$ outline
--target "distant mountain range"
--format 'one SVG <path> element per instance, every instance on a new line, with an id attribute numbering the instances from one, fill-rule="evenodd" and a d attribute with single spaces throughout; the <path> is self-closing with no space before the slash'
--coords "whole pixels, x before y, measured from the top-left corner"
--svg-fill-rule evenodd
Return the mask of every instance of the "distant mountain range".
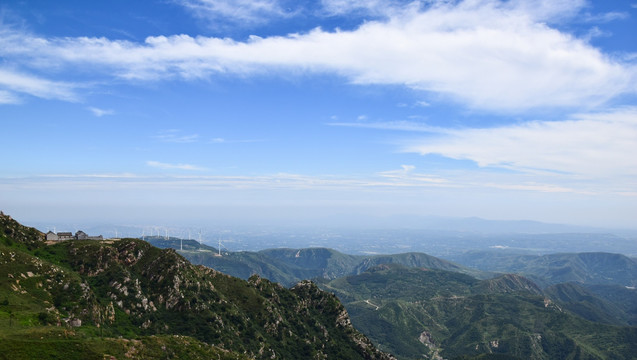
<path id="1" fill-rule="evenodd" d="M 256 252 L 235 252 L 223 251 L 221 256 L 216 248 L 200 244 L 193 240 L 167 239 L 161 237 L 145 237 L 146 241 L 159 248 L 165 248 L 184 249 L 181 254 L 193 263 L 206 266 L 236 277 L 246 279 L 255 274 L 276 282 L 289 286 L 301 280 L 318 278 L 333 279 L 348 275 L 359 274 L 371 267 L 381 264 L 396 263 L 411 267 L 423 267 L 446 270 L 467 274 L 479 278 L 486 278 L 493 275 L 490 273 L 461 266 L 445 260 L 421 253 L 407 253 L 391 255 L 376 255 L 372 256 L 352 255 L 347 255 L 331 249 L 321 248 L 289 249 L 269 249 Z"/>
<path id="2" fill-rule="evenodd" d="M 637 260 L 618 254 L 597 252 L 591 253 L 569 253 L 540 255 L 523 255 L 500 251 L 473 251 L 448 257 L 458 263 L 471 268 L 500 273 L 517 273 L 528 277 L 543 286 L 567 282 L 576 282 L 589 285 L 618 285 L 630 287 L 637 287 Z"/>
<path id="3" fill-rule="evenodd" d="M 411 253 L 365 256 L 344 254 L 332 249 L 320 248 L 290 249 L 269 249 L 256 252 L 235 252 L 223 251 L 219 257 L 218 249 L 189 240 L 170 239 L 166 240 L 162 237 L 149 237 L 145 239 L 158 248 L 183 248 L 183 255 L 194 263 L 204 265 L 235 276 L 246 279 L 255 273 L 273 281 L 288 285 L 304 279 L 320 278 L 333 279 L 344 276 L 360 274 L 369 268 L 381 264 L 395 263 L 410 267 L 422 267 L 445 270 L 467 274 L 479 279 L 494 277 L 498 274 L 513 273 L 528 277 L 542 287 L 569 282 L 575 282 L 587 285 L 616 285 L 626 287 L 637 287 L 637 260 L 620 254 L 604 253 L 569 253 L 542 255 L 522 255 L 499 250 L 485 251 L 472 251 L 449 257 L 453 262 L 422 253 Z"/>

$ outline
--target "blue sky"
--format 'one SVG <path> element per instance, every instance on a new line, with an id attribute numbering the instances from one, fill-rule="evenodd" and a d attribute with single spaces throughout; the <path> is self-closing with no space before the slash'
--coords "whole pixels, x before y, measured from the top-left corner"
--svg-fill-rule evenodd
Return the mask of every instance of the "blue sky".
<path id="1" fill-rule="evenodd" d="M 534 0 L 398 1 L 374 0 L 328 0 L 306 1 L 266 0 L 162 0 L 158 1 L 16 1 L 0 3 L 0 112 L 4 155 L 0 160 L 0 208 L 17 218 L 31 221 L 178 222 L 267 224 L 326 223 L 335 220 L 387 217 L 399 220 L 401 215 L 477 216 L 489 219 L 526 219 L 569 224 L 636 228 L 637 216 L 637 1 Z"/>

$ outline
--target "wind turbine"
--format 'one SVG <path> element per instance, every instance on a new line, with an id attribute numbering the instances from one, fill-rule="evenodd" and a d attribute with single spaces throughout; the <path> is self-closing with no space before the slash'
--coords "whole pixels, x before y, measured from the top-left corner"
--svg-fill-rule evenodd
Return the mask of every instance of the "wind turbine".
<path id="1" fill-rule="evenodd" d="M 221 252 L 221 248 L 222 246 L 228 251 L 229 251 L 228 248 L 222 245 L 221 240 L 219 237 L 218 242 L 218 255 L 216 256 L 222 256 Z"/>

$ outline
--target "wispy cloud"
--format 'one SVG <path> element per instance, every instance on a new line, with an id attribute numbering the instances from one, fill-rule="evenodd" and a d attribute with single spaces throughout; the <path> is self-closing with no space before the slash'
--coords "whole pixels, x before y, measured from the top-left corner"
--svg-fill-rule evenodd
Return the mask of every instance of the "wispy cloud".
<path id="1" fill-rule="evenodd" d="M 69 101 L 77 101 L 78 98 L 75 92 L 75 85 L 69 83 L 63 82 L 52 81 L 28 74 L 19 72 L 12 69 L 0 68 L 0 103 L 15 103 L 19 101 L 16 93 L 20 93 L 46 99 L 55 99 Z"/>
<path id="2" fill-rule="evenodd" d="M 214 27 L 220 27 L 220 24 L 229 22 L 233 24 L 239 23 L 243 26 L 266 23 L 272 18 L 290 17 L 294 14 L 282 5 L 282 1 L 278 0 L 178 0 L 177 2 L 189 10 L 196 16 L 207 21 Z"/>
<path id="3" fill-rule="evenodd" d="M 584 183 L 574 186 L 568 185 L 568 181 L 553 178 L 531 177 L 527 175 L 504 173 L 486 175 L 479 172 L 469 172 L 421 173 L 412 165 L 402 165 L 400 169 L 390 170 L 358 177 L 338 175 L 325 175 L 321 176 L 287 173 L 269 174 L 249 176 L 245 175 L 227 176 L 195 175 L 188 173 L 175 173 L 158 176 L 126 173 L 120 174 L 55 174 L 24 178 L 0 177 L 0 188 L 4 187 L 50 189 L 61 187 L 72 189 L 81 187 L 109 189 L 113 187 L 144 190 L 165 188 L 195 191 L 205 189 L 214 189 L 259 190 L 263 191 L 278 190 L 307 190 L 316 191 L 333 190 L 364 193 L 371 189 L 386 191 L 412 191 L 420 189 L 444 189 L 473 191 L 483 189 L 493 189 L 509 192 L 569 193 L 590 196 L 602 193 L 609 193 L 621 196 L 634 196 L 634 191 L 618 188 L 590 188 Z M 165 170 L 174 170 L 197 171 L 206 169 L 188 164 L 171 164 L 148 160 L 147 166 Z"/>
<path id="4" fill-rule="evenodd" d="M 168 130 L 163 130 L 158 133 L 152 137 L 162 142 L 173 143 L 193 143 L 199 140 L 199 134 L 187 134 L 185 135 L 181 133 L 181 130 L 175 129 L 170 129 Z"/>
<path id="5" fill-rule="evenodd" d="M 146 161 L 146 165 L 151 167 L 156 168 L 167 170 L 180 170 L 197 171 L 201 171 L 206 170 L 206 168 L 190 164 L 176 164 L 166 163 L 155 161 Z"/>
<path id="6" fill-rule="evenodd" d="M 619 224 L 630 227 L 634 225 L 635 201 L 637 194 L 634 189 L 596 188 L 592 191 L 583 187 L 576 188 L 554 181 L 540 181 L 539 177 L 510 173 L 482 174 L 474 172 L 451 172 L 444 174 L 421 173 L 412 165 L 364 177 L 338 176 L 311 176 L 299 174 L 279 174 L 248 176 L 215 176 L 195 175 L 191 172 L 169 171 L 161 175 L 108 174 L 104 177 L 98 174 L 27 177 L 0 176 L 0 192 L 3 196 L 3 202 L 10 208 L 18 208 L 27 200 L 50 217 L 51 209 L 69 210 L 74 204 L 62 200 L 75 199 L 80 193 L 84 202 L 97 203 L 117 209 L 118 214 L 123 209 L 137 209 L 125 215 L 135 217 L 140 209 L 150 212 L 155 220 L 159 212 L 169 215 L 170 220 L 185 210 L 201 214 L 203 210 L 218 206 L 222 214 L 232 208 L 241 209 L 240 220 L 249 221 L 244 209 L 260 208 L 270 213 L 280 214 L 279 210 L 286 206 L 296 215 L 300 204 L 309 209 L 322 209 L 331 214 L 343 213 L 353 208 L 360 214 L 370 210 L 370 214 L 431 214 L 459 216 L 458 209 L 462 209 L 461 216 L 470 216 L 478 213 L 485 217 L 508 219 L 531 218 L 556 222 L 572 222 L 572 211 L 583 213 L 580 222 L 586 221 L 590 224 Z M 577 209 L 563 205 L 557 198 L 576 205 Z M 87 210 L 81 206 L 76 217 Z M 607 211 L 616 207 L 623 211 Z M 511 207 L 511 199 L 515 199 L 515 206 Z M 290 224 L 290 218 L 286 216 L 286 224 Z M 192 217 L 192 212 L 185 216 Z"/>
<path id="7" fill-rule="evenodd" d="M 377 175 L 388 180 L 387 186 L 403 187 L 431 187 L 465 189 L 496 189 L 508 191 L 536 192 L 547 193 L 573 193 L 585 195 L 593 195 L 597 192 L 586 187 L 570 187 L 565 184 L 569 182 L 552 179 L 554 183 L 548 182 L 541 182 L 542 177 L 530 178 L 526 175 L 506 174 L 490 174 L 486 176 L 478 171 L 466 171 L 461 173 L 455 172 L 447 172 L 443 174 L 431 174 L 421 173 L 416 170 L 416 166 L 410 165 L 401 165 L 401 169 L 385 171 Z M 610 188 L 603 191 L 612 191 Z"/>
<path id="8" fill-rule="evenodd" d="M 141 177 L 135 174 L 129 173 L 94 173 L 92 174 L 46 174 L 38 176 L 44 178 L 53 178 L 76 179 L 84 178 L 107 179 L 133 179 Z"/>
<path id="9" fill-rule="evenodd" d="M 415 172 L 416 167 L 412 165 L 401 165 L 401 169 L 385 171 L 378 174 L 380 176 L 384 178 L 393 180 L 394 184 L 402 186 L 412 186 L 424 184 L 435 184 L 449 186 L 455 186 L 448 180 L 432 174 L 420 174 Z"/>
<path id="10" fill-rule="evenodd" d="M 449 130 L 443 128 L 431 126 L 420 122 L 404 121 L 399 121 L 369 122 L 360 121 L 358 122 L 333 122 L 325 124 L 331 126 L 344 127 L 363 128 L 383 130 L 408 131 L 411 132 L 421 132 L 444 133 L 448 132 Z"/>
<path id="11" fill-rule="evenodd" d="M 108 115 L 113 115 L 115 112 L 113 110 L 107 109 L 102 109 L 94 107 L 88 107 L 87 109 L 93 113 L 96 117 L 100 117 Z"/>
<path id="12" fill-rule="evenodd" d="M 182 35 L 149 37 L 142 43 L 101 38 L 43 38 L 15 32 L 0 42 L 0 55 L 10 59 L 18 58 L 34 67 L 49 63 L 85 66 L 111 72 L 116 76 L 131 80 L 154 80 L 173 77 L 188 79 L 209 77 L 219 73 L 249 74 L 270 73 L 292 68 L 317 73 L 336 73 L 356 84 L 397 84 L 421 91 L 438 94 L 473 108 L 501 111 L 520 111 L 541 107 L 593 107 L 622 94 L 637 92 L 637 70 L 635 66 L 610 57 L 581 39 L 549 27 L 546 23 L 581 11 L 584 1 L 559 1 L 504 2 L 484 1 L 436 2 L 430 7 L 407 6 L 400 12 L 382 20 L 369 21 L 350 31 L 326 31 L 318 28 L 306 33 L 262 38 L 255 36 L 246 41 L 199 36 Z M 275 1 L 256 2 L 265 9 L 277 6 Z M 220 6 L 226 2 L 211 1 L 208 5 Z"/>
<path id="13" fill-rule="evenodd" d="M 582 20 L 593 23 L 606 23 L 618 20 L 626 19 L 631 16 L 625 12 L 608 12 L 606 13 L 593 15 L 591 14 L 586 14 Z"/>
<path id="14" fill-rule="evenodd" d="M 525 191 L 529 191 L 549 193 L 576 193 L 593 195 L 596 193 L 583 191 L 578 191 L 567 187 L 551 184 L 526 183 L 520 184 L 508 184 L 494 183 L 492 182 L 484 184 L 485 187 L 489 187 L 506 190 Z"/>
<path id="15" fill-rule="evenodd" d="M 538 121 L 492 128 L 475 128 L 455 130 L 449 130 L 446 134 L 404 146 L 404 151 L 424 154 L 436 154 L 453 159 L 472 160 L 482 167 L 499 167 L 527 173 L 538 172 L 547 172 L 562 176 L 617 180 L 637 177 L 637 159 L 634 155 L 637 151 L 637 108 L 624 108 L 611 112 L 580 114 L 563 121 Z"/>
<path id="16" fill-rule="evenodd" d="M 262 142 L 266 140 L 250 139 L 227 139 L 218 137 L 210 140 L 210 143 L 217 144 L 227 144 L 248 143 L 253 143 Z"/>
<path id="17" fill-rule="evenodd" d="M 406 4 L 410 3 L 414 4 L 411 6 L 419 6 L 416 2 L 407 1 L 371 0 L 360 0 L 356 1 L 348 0 L 320 0 L 323 7 L 322 11 L 328 15 L 348 15 L 352 13 L 362 13 L 373 16 L 386 16 L 399 10 L 404 8 Z"/>
<path id="18" fill-rule="evenodd" d="M 19 97 L 15 95 L 15 94 L 8 91 L 2 90 L 0 90 L 0 104 L 16 104 L 20 103 L 20 101 Z"/>

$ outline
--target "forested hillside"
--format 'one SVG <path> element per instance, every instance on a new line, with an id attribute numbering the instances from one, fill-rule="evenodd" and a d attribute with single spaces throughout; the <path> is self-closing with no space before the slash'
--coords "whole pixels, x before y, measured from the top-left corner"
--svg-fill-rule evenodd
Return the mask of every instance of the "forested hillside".
<path id="1" fill-rule="evenodd" d="M 403 359 L 452 359 L 457 357 L 470 358 L 488 354 L 507 356 L 494 358 L 541 359 L 633 359 L 637 351 L 637 327 L 617 326 L 588 321 L 566 309 L 558 302 L 543 294 L 542 290 L 530 280 L 517 275 L 504 275 L 490 280 L 479 280 L 459 273 L 421 268 L 408 268 L 393 264 L 377 266 L 359 275 L 340 278 L 321 285 L 324 289 L 335 292 L 348 308 L 353 324 L 383 349 L 391 352 Z"/>

